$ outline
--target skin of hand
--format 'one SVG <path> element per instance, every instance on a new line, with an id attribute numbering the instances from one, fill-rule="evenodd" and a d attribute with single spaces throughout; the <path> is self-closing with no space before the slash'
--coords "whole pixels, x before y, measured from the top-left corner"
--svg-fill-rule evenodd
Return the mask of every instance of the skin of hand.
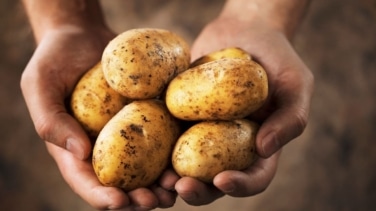
<path id="1" fill-rule="evenodd" d="M 72 25 L 66 25 L 45 31 L 38 42 L 38 46 L 24 71 L 21 81 L 21 88 L 31 116 L 40 137 L 46 142 L 46 146 L 50 154 L 56 162 L 63 177 L 75 193 L 96 209 L 143 210 L 150 210 L 156 207 L 171 207 L 176 201 L 176 192 L 165 189 L 172 189 L 176 180 L 175 174 L 170 180 L 172 174 L 166 172 L 160 181 L 164 188 L 156 184 L 149 188 L 141 188 L 126 193 L 117 188 L 102 186 L 95 175 L 90 158 L 92 147 L 89 139 L 80 125 L 67 111 L 66 103 L 76 83 L 83 74 L 100 60 L 104 47 L 115 35 L 107 29 L 100 29 L 88 27 L 84 28 Z"/>
<path id="2" fill-rule="evenodd" d="M 289 34 L 267 24 L 258 19 L 257 21 L 242 21 L 228 17 L 219 17 L 206 26 L 195 41 L 192 47 L 192 60 L 211 52 L 227 47 L 241 47 L 251 54 L 254 60 L 260 63 L 267 72 L 269 84 L 269 93 L 267 101 L 263 107 L 249 118 L 262 123 L 256 138 L 256 147 L 260 158 L 254 165 L 243 171 L 225 171 L 219 174 L 214 178 L 213 185 L 208 185 L 192 178 L 184 177 L 177 181 L 175 188 L 181 198 L 191 205 L 201 205 L 210 203 L 225 194 L 236 197 L 247 197 L 263 192 L 271 182 L 276 172 L 278 159 L 282 147 L 302 133 L 307 123 L 314 79 L 312 74 L 293 49 L 288 38 Z"/>

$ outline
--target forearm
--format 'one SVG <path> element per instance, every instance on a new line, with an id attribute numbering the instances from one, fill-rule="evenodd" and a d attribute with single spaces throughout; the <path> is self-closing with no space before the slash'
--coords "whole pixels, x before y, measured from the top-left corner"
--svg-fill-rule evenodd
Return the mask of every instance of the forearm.
<path id="1" fill-rule="evenodd" d="M 39 42 L 45 33 L 46 31 L 60 27 L 72 27 L 79 26 L 77 27 L 98 26 L 105 26 L 104 19 L 100 7 L 98 0 L 22 0 L 26 11 L 29 18 L 30 23 L 34 33 L 35 39 Z"/>
<path id="2" fill-rule="evenodd" d="M 287 37 L 291 38 L 300 22 L 301 22 L 311 0 L 227 0 L 225 5 L 220 16 L 227 18 L 234 18 L 239 20 L 243 22 L 252 22 L 256 21 L 262 24 L 266 24 L 271 27 L 284 33 Z"/>

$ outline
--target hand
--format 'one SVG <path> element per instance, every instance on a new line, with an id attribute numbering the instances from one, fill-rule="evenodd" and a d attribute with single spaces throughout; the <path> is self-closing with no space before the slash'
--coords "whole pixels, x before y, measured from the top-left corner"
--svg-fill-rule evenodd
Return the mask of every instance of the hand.
<path id="1" fill-rule="evenodd" d="M 110 39 L 114 37 L 113 33 L 106 29 L 90 28 L 82 28 L 70 25 L 52 29 L 43 34 L 36 50 L 25 70 L 22 77 L 21 86 L 27 105 L 39 136 L 46 142 L 47 149 L 56 162 L 63 177 L 73 190 L 93 207 L 99 209 L 119 209 L 132 210 L 136 208 L 143 210 L 149 210 L 156 207 L 168 207 L 173 205 L 176 199 L 176 193 L 164 189 L 173 189 L 177 177 L 166 172 L 160 181 L 161 185 L 156 184 L 149 188 L 142 188 L 126 193 L 117 188 L 105 187 L 100 184 L 94 172 L 90 158 L 92 147 L 89 139 L 79 123 L 67 112 L 66 103 L 76 83 L 85 72 L 99 61 L 104 48 Z"/>
<path id="2" fill-rule="evenodd" d="M 81 160 L 76 157 L 67 151 L 51 143 L 46 142 L 47 147 L 49 152 L 56 162 L 63 177 L 75 193 L 76 193 L 93 207 L 100 210 L 151 210 L 157 207 L 166 208 L 173 206 L 176 199 L 176 192 L 169 190 L 173 190 L 176 180 L 178 179 L 176 175 L 169 170 L 165 172 L 157 183 L 148 188 L 140 188 L 126 193 L 119 188 L 102 186 L 95 175 L 92 165 L 91 160 Z"/>
<path id="3" fill-rule="evenodd" d="M 213 185 L 206 184 L 196 179 L 189 177 L 184 177 L 176 182 L 175 188 L 179 196 L 188 204 L 198 206 L 208 204 L 225 195 L 226 194 L 235 197 L 245 197 L 255 195 L 264 191 L 273 179 L 277 168 L 277 164 L 280 152 L 277 152 L 267 159 L 260 158 L 246 170 L 242 171 L 224 171 L 215 176 L 213 181 Z"/>
<path id="4" fill-rule="evenodd" d="M 205 27 L 192 46 L 192 60 L 211 52 L 227 47 L 241 47 L 250 53 L 252 57 L 266 69 L 269 82 L 269 96 L 264 106 L 250 118 L 262 123 L 256 139 L 256 146 L 260 159 L 254 165 L 242 172 L 236 171 L 226 171 L 219 174 L 214 178 L 214 186 L 209 186 L 191 178 L 181 178 L 176 185 L 176 189 L 179 195 L 188 203 L 194 205 L 200 205 L 209 203 L 225 194 L 237 197 L 251 196 L 262 192 L 269 184 L 273 178 L 276 171 L 280 148 L 302 133 L 307 123 L 313 86 L 313 76 L 295 52 L 286 36 L 282 32 L 259 21 L 245 23 L 229 18 L 218 18 Z"/>
<path id="5" fill-rule="evenodd" d="M 37 48 L 23 73 L 21 81 L 21 88 L 31 116 L 38 134 L 43 140 L 54 144 L 70 151 L 81 159 L 87 158 L 91 152 L 91 146 L 90 141 L 78 122 L 67 112 L 66 105 L 67 101 L 77 82 L 82 75 L 99 61 L 104 47 L 107 43 L 114 35 L 109 31 L 102 30 L 86 29 L 75 26 L 68 25 L 52 29 L 45 33 L 39 42 Z"/>

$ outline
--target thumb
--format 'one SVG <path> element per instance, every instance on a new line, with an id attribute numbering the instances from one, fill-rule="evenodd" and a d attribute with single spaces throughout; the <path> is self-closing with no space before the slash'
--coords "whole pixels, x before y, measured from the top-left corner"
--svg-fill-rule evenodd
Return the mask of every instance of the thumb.
<path id="1" fill-rule="evenodd" d="M 304 130 L 306 126 L 308 117 L 308 113 L 305 109 L 301 108 L 289 107 L 291 108 L 282 108 L 277 110 L 269 117 L 265 121 L 261 126 L 257 135 L 256 139 L 256 143 L 257 151 L 260 156 L 265 158 L 269 157 L 280 149 L 286 144 L 293 139 L 299 136 Z"/>
<path id="2" fill-rule="evenodd" d="M 64 106 L 59 105 L 55 106 L 48 106 L 49 104 L 44 105 L 38 104 L 41 106 L 29 106 L 30 113 L 32 114 L 33 121 L 37 132 L 40 137 L 45 141 L 52 143 L 65 149 L 69 151 L 75 155 L 79 159 L 83 160 L 89 157 L 91 150 L 91 144 L 89 139 L 84 131 L 77 121 L 71 116 L 66 112 Z M 43 109 L 48 108 L 50 109 Z"/>
<path id="3" fill-rule="evenodd" d="M 80 125 L 66 110 L 64 100 L 64 89 L 59 87 L 58 85 L 51 86 L 51 83 L 59 83 L 55 80 L 46 80 L 46 78 L 36 78 L 38 74 L 29 74 L 25 73 L 22 78 L 21 83 L 21 88 L 28 108 L 35 127 L 38 134 L 43 140 L 54 144 L 70 151 L 79 159 L 86 159 L 91 154 L 91 144 L 89 139 L 85 132 Z"/>
<path id="4" fill-rule="evenodd" d="M 263 122 L 258 132 L 256 139 L 256 147 L 259 155 L 265 158 L 269 157 L 293 139 L 299 136 L 304 130 L 308 122 L 310 104 L 313 91 L 313 76 L 309 70 L 302 64 L 295 68 L 286 69 L 283 73 L 277 76 L 271 77 L 270 96 L 267 103 L 272 110 Z"/>
<path id="5" fill-rule="evenodd" d="M 272 111 L 262 124 L 258 132 L 256 139 L 256 145 L 257 151 L 260 156 L 265 158 L 269 157 L 276 152 L 293 139 L 299 136 L 304 130 L 308 121 L 310 102 L 312 91 L 311 86 L 304 87 L 300 85 L 299 89 L 295 86 L 291 86 L 292 82 L 291 81 L 290 86 L 279 86 L 279 90 L 271 96 L 276 103 Z"/>
<path id="6" fill-rule="evenodd" d="M 35 127 L 37 132 L 41 138 L 45 141 L 52 143 L 69 151 L 76 156 L 79 160 L 84 160 L 90 156 L 92 147 L 89 139 L 77 121 L 62 109 L 56 108 L 56 110 L 42 111 L 36 111 L 31 108 L 31 112 L 42 113 L 39 117 L 34 120 Z"/>

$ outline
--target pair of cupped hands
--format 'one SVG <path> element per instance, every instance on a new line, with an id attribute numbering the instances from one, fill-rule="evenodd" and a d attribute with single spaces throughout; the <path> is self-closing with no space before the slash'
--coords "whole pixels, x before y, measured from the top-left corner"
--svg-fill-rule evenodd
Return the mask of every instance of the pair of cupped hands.
<path id="1" fill-rule="evenodd" d="M 45 142 L 49 153 L 54 158 L 63 177 L 75 193 L 96 209 L 133 210 L 149 210 L 157 207 L 164 208 L 173 206 L 178 196 L 191 205 L 201 205 L 208 204 L 225 195 L 236 197 L 247 197 L 261 193 L 269 186 L 277 170 L 278 160 L 282 147 L 302 133 L 307 123 L 313 86 L 313 76 L 294 50 L 286 34 L 278 30 L 256 23 L 251 27 L 226 19 L 216 19 L 205 27 L 194 42 L 191 48 L 191 54 L 192 60 L 213 51 L 228 47 L 241 47 L 252 55 L 267 71 L 269 83 L 269 93 L 267 101 L 263 107 L 254 114 L 253 118 L 262 123 L 256 138 L 257 152 L 260 158 L 250 167 L 242 171 L 226 171 L 219 174 L 214 178 L 213 184 L 206 184 L 192 178 L 185 177 L 181 178 L 171 169 L 166 170 L 155 184 L 147 188 L 140 188 L 129 192 L 125 192 L 118 188 L 104 186 L 100 184 L 94 172 L 90 157 L 92 146 L 88 137 L 80 125 L 67 111 L 66 104 L 77 82 L 83 74 L 100 60 L 103 50 L 107 44 L 116 35 L 106 27 L 66 25 L 45 31 L 38 41 L 38 45 L 22 76 L 21 83 L 21 88 L 31 116 L 38 134 Z"/>

